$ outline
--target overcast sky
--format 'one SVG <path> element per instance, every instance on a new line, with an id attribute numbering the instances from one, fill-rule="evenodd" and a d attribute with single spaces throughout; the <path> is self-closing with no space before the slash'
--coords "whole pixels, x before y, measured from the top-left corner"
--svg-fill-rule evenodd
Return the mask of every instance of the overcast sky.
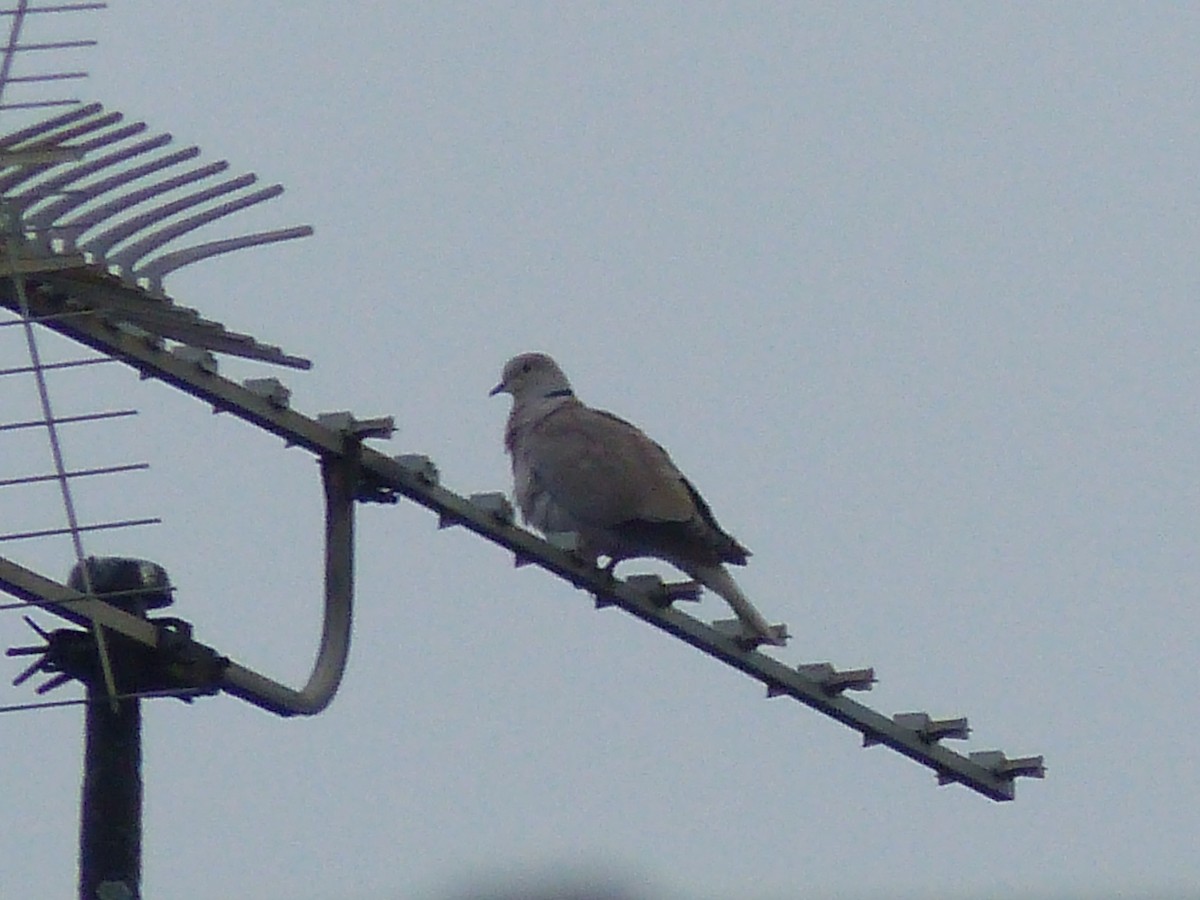
<path id="1" fill-rule="evenodd" d="M 436 4 L 119 0 L 109 9 L 30 25 L 27 38 L 97 37 L 99 47 L 61 62 L 91 70 L 79 93 L 288 189 L 284 197 L 217 229 L 219 236 L 310 222 L 314 238 L 206 262 L 167 281 L 177 301 L 316 363 L 306 374 L 223 360 L 225 375 L 284 378 L 299 411 L 395 415 L 400 431 L 381 450 L 432 455 L 448 487 L 464 493 L 510 488 L 501 437 L 508 399 L 485 396 L 509 355 L 534 348 L 557 356 L 583 399 L 636 422 L 666 447 L 754 558 L 738 578 L 761 609 L 795 636 L 779 660 L 876 666 L 875 709 L 969 716 L 975 733 L 956 749 L 1046 755 L 1048 779 L 1019 782 L 1016 802 L 998 805 L 959 786 L 938 787 L 929 771 L 788 700 L 763 701 L 760 685 L 617 610 L 594 611 L 588 596 L 409 505 L 360 508 L 356 639 L 342 693 L 319 718 L 281 720 L 229 697 L 145 705 L 145 896 L 162 900 L 441 900 L 495 885 L 605 880 L 634 899 L 1199 896 L 1197 409 L 1200 327 L 1200 11 L 1189 5 Z M 249 666 L 296 685 L 306 678 L 319 630 L 322 506 L 313 458 L 169 388 L 111 366 L 54 374 L 51 394 L 62 413 L 137 406 L 139 418 L 63 430 L 69 466 L 150 461 L 151 471 L 77 484 L 83 520 L 161 515 L 163 526 L 88 536 L 88 553 L 146 556 L 167 566 L 197 637 Z M 74 892 L 82 714 L 72 707 L 0 716 L 0 897 L 59 898 Z M 0 490 L 5 530 L 62 522 L 52 490 Z M 0 434 L 1 478 L 47 470 L 50 456 L 36 437 Z M 57 578 L 73 563 L 68 541 L 0 545 L 0 552 Z M 1 419 L 35 411 L 32 381 L 0 379 Z M 0 329 L 0 368 L 26 361 L 19 329 Z M 27 644 L 31 635 L 14 612 L 0 616 L 0 644 Z M 3 704 L 34 699 L 29 685 L 0 691 Z M 694 612 L 707 621 L 728 614 L 712 597 Z M 44 336 L 51 359 L 80 351 Z M 4 684 L 26 663 L 7 661 Z"/>

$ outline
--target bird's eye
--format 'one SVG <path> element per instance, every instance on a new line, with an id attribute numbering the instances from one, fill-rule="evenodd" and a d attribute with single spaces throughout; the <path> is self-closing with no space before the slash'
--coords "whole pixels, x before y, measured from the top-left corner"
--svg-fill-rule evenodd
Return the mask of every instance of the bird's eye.
<path id="1" fill-rule="evenodd" d="M 529 373 L 532 369 L 532 365 L 530 362 L 526 362 L 522 365 L 521 370 L 524 373 Z"/>

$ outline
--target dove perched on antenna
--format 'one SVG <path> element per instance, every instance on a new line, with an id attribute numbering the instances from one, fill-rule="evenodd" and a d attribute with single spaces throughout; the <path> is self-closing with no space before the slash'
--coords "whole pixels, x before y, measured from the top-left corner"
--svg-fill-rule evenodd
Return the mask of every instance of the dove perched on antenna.
<path id="1" fill-rule="evenodd" d="M 576 398 L 569 381 L 551 356 L 528 352 L 510 359 L 491 395 L 508 392 L 514 400 L 505 431 L 505 446 L 511 457 L 516 501 L 525 521 L 544 533 L 571 532 L 577 534 L 579 554 L 593 562 L 600 556 L 609 557 L 609 570 L 619 561 L 635 557 L 653 557 L 669 562 L 726 600 L 755 641 L 783 646 L 787 629 L 772 628 L 736 584 L 724 564 L 745 565 L 750 552 L 718 525 L 707 503 L 678 469 L 664 449 L 631 424 L 607 412 L 588 407 Z"/>

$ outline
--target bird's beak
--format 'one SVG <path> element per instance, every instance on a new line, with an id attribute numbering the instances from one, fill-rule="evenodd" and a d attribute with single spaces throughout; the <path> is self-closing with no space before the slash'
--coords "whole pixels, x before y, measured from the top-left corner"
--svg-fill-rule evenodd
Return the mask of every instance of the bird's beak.
<path id="1" fill-rule="evenodd" d="M 488 392 L 488 397 L 494 396 L 507 390 L 506 386 L 504 382 L 500 382 Z"/>

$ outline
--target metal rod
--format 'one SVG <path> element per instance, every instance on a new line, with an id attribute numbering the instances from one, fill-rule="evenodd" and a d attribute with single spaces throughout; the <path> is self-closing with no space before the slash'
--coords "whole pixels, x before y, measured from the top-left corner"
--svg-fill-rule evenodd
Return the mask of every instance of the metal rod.
<path id="1" fill-rule="evenodd" d="M 172 139 L 169 134 L 160 134 L 139 142 L 126 145 L 104 155 L 91 157 L 85 162 L 73 166 L 54 177 L 43 179 L 31 190 L 17 197 L 22 203 L 30 204 L 43 200 L 50 194 L 67 192 L 68 186 L 91 175 L 140 155 L 160 148 L 170 143 Z M 26 216 L 26 227 L 35 232 L 43 224 L 32 216 Z M 68 149 L 80 154 L 78 158 L 82 159 L 88 152 L 76 144 Z M 86 199 L 90 194 L 90 190 L 75 190 L 70 192 Z M 122 138 L 110 143 L 119 143 Z"/>
<path id="2" fill-rule="evenodd" d="M 194 158 L 199 155 L 199 148 L 190 147 L 164 155 L 90 183 L 85 187 L 78 187 L 37 209 L 31 211 L 26 217 L 26 224 L 36 231 L 81 231 L 90 226 L 85 218 L 78 218 L 70 223 L 56 224 L 62 216 L 112 190 L 146 176 Z M 131 146 L 104 159 L 85 164 L 93 170 L 84 174 L 93 174 L 113 165 L 126 162 L 167 145 L 173 140 L 168 133 Z M 134 198 L 131 203 L 141 202 Z"/>
<path id="3" fill-rule="evenodd" d="M 25 7 L 19 10 L 0 10 L 0 16 L 38 13 L 93 10 L 103 9 L 107 8 L 107 3 L 101 2 L 60 4 L 36 7 Z"/>
<path id="4" fill-rule="evenodd" d="M 159 285 L 165 276 L 185 266 L 222 254 L 250 247 L 311 236 L 314 230 L 309 226 L 299 226 L 209 242 L 158 256 L 137 269 L 134 273 L 135 277 L 146 278 Z"/>
<path id="5" fill-rule="evenodd" d="M 44 709 L 85 705 L 93 703 L 108 704 L 109 698 L 102 696 L 91 699 L 87 697 L 54 701 L 48 701 L 0 706 L 0 714 L 31 711 Z M 136 699 L 174 698 L 184 700 L 195 697 L 210 695 L 211 691 L 200 689 L 189 689 L 187 690 L 168 690 L 131 692 L 116 694 L 116 700 Z"/>
<path id="6" fill-rule="evenodd" d="M 158 586 L 149 588 L 133 589 L 121 591 L 106 591 L 104 595 L 106 602 L 116 598 L 126 597 L 130 598 L 148 595 L 160 595 L 164 594 L 164 588 Z M 46 601 L 38 602 L 25 601 L 21 602 L 0 604 L 0 611 L 27 609 L 35 607 L 47 607 Z M 80 594 L 77 599 L 59 601 L 64 607 L 74 603 L 79 603 L 94 599 Z M 174 594 L 176 588 L 172 586 L 165 588 L 166 593 Z M 37 628 L 30 619 L 26 617 L 31 626 Z"/>
<path id="7" fill-rule="evenodd" d="M 78 318 L 82 316 L 96 316 L 98 311 L 89 309 L 90 310 L 78 310 L 41 316 L 35 315 L 28 317 L 28 319 L 17 319 L 0 322 L 0 328 L 9 327 L 23 327 L 26 321 L 38 323 L 63 319 Z"/>
<path id="8" fill-rule="evenodd" d="M 108 255 L 107 263 L 131 272 L 139 261 L 164 245 L 187 233 L 233 213 L 277 197 L 284 192 L 283 186 L 277 184 L 215 206 L 157 229 L 120 250 Z"/>
<path id="9" fill-rule="evenodd" d="M 144 470 L 149 468 L 149 463 L 137 463 L 86 469 L 72 470 L 62 473 L 62 477 L 73 478 L 94 476 Z M 0 479 L 0 488 L 57 480 L 61 476 L 57 473 L 6 479 Z"/>
<path id="10" fill-rule="evenodd" d="M 322 458 L 322 474 L 326 503 L 325 532 L 325 601 L 323 627 L 318 655 L 309 679 L 302 689 L 296 691 L 234 663 L 225 670 L 223 687 L 226 691 L 265 709 L 284 716 L 317 714 L 328 706 L 340 685 L 349 653 L 352 619 L 353 581 L 354 504 L 359 470 L 357 444 L 344 456 Z"/>
<path id="11" fill-rule="evenodd" d="M 15 147 L 27 141 L 54 131 L 56 129 L 100 113 L 103 108 L 101 104 L 91 103 L 55 117 L 34 124 L 26 128 L 0 138 L 0 148 Z M 0 95 L 2 93 L 8 73 L 6 69 L 0 68 Z"/>
<path id="12" fill-rule="evenodd" d="M 62 417 L 50 417 L 43 419 L 22 421 L 0 425 L 0 431 L 17 430 L 58 425 L 132 416 L 137 415 L 137 410 L 120 410 L 97 413 L 93 413 Z"/>
<path id="13" fill-rule="evenodd" d="M 25 83 L 80 79 L 88 77 L 88 73 L 80 71 L 76 72 L 71 72 L 49 73 L 36 75 L 16 76 L 10 76 L 9 81 L 12 83 Z"/>
<path id="14" fill-rule="evenodd" d="M 5 47 L 0 47 L 3 52 L 9 53 L 13 52 L 92 47 L 99 43 L 95 40 L 81 40 L 19 44 L 11 43 Z"/>
<path id="15" fill-rule="evenodd" d="M 86 525 L 79 525 L 77 522 L 65 528 L 50 529 L 24 532 L 16 532 L 0 535 L 0 542 L 23 540 L 69 534 L 75 537 L 80 533 L 156 524 L 161 524 L 161 518 L 145 518 L 124 520 Z"/>
<path id="16" fill-rule="evenodd" d="M 199 155 L 199 147 L 189 147 L 154 160 L 146 165 L 126 170 L 92 185 L 74 197 L 67 197 L 31 215 L 31 221 L 59 230 L 86 230 L 101 224 L 111 217 L 156 196 L 225 171 L 229 166 L 228 161 L 217 161 L 139 188 L 96 206 L 76 218 L 58 225 L 51 224 L 68 211 L 125 184 L 134 182 L 147 175 L 192 159 Z"/>
<path id="17" fill-rule="evenodd" d="M 23 151 L 49 149 L 57 150 L 66 149 L 74 150 L 102 146 L 113 139 L 114 135 L 122 133 L 128 134 L 128 131 L 110 132 L 92 140 L 86 140 L 72 146 L 63 146 L 66 141 L 85 137 L 93 132 L 102 131 L 121 122 L 123 116 L 119 113 L 101 113 L 94 116 L 82 118 L 46 137 L 18 148 Z M 17 172 L 0 177 L 0 191 L 4 191 L 39 173 Z"/>
<path id="18" fill-rule="evenodd" d="M 0 110 L 11 110 L 74 106 L 80 102 L 77 98 L 58 100 L 34 101 L 11 103 L 0 103 Z"/>
<path id="19" fill-rule="evenodd" d="M 145 131 L 147 127 L 145 123 L 138 122 L 124 125 L 103 132 L 98 136 L 72 144 L 68 149 L 81 151 L 86 154 L 92 151 L 118 143 Z M 20 184 L 42 177 L 46 171 L 62 162 L 49 160 L 43 163 L 27 166 L 23 170 L 0 178 L 0 192 L 7 194 Z M 55 136 L 55 149 L 59 149 L 63 140 L 69 136 L 82 136 L 120 122 L 122 117 L 118 114 L 110 114 Z M 45 192 L 41 196 L 55 191 L 53 178 L 33 190 Z M 19 199 L 29 200 L 29 192 Z"/>
<path id="20" fill-rule="evenodd" d="M 249 186 L 257 180 L 257 175 L 247 174 L 214 185 L 129 218 L 90 239 L 79 246 L 100 257 L 105 257 L 113 247 L 152 225 L 185 210 Z"/>
<path id="21" fill-rule="evenodd" d="M 43 371 L 64 369 L 112 363 L 117 361 L 109 357 L 92 358 L 51 363 L 43 363 L 41 367 Z M 34 366 L 23 366 L 6 369 L 0 369 L 0 377 L 21 374 L 29 374 L 35 371 Z"/>

